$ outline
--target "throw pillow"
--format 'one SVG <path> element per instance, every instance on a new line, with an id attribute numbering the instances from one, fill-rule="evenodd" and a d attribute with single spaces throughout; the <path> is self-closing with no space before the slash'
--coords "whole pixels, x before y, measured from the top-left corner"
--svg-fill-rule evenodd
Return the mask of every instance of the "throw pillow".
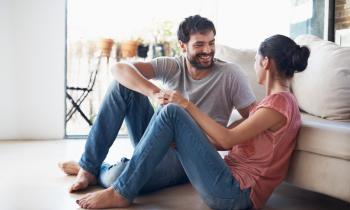
<path id="1" fill-rule="evenodd" d="M 247 75 L 254 93 L 255 93 L 256 97 L 258 101 L 262 99 L 265 95 L 265 91 L 263 87 L 257 83 L 257 79 L 256 74 L 254 68 L 254 63 L 256 52 L 256 50 L 250 49 L 237 49 L 233 48 L 223 45 L 217 44 L 216 47 L 215 57 L 221 60 L 234 63 L 240 66 L 242 69 Z"/>
<path id="2" fill-rule="evenodd" d="M 303 72 L 295 74 L 292 83 L 292 89 L 297 99 L 301 109 L 308 113 L 325 119 L 345 121 L 350 121 L 350 47 L 341 47 L 332 42 L 326 41 L 312 35 L 303 35 L 296 38 L 296 42 L 299 44 L 308 46 L 311 52 L 308 62 L 308 66 Z"/>

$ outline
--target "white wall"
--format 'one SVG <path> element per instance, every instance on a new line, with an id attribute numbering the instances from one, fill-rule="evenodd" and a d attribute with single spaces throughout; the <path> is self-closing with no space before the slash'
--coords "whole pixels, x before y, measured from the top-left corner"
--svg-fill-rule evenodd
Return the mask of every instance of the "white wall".
<path id="1" fill-rule="evenodd" d="M 65 4 L 64 0 L 0 0 L 0 92 L 0 139 L 56 139 L 63 138 L 64 134 L 64 67 L 65 45 Z"/>
<path id="2" fill-rule="evenodd" d="M 10 0 L 0 0 L 0 137 L 10 137 L 12 133 L 16 133 L 16 113 L 14 93 L 14 85 L 13 83 L 14 79 L 14 75 L 12 61 L 12 53 L 13 51 L 11 46 L 12 40 L 11 32 L 10 28 L 11 22 Z"/>

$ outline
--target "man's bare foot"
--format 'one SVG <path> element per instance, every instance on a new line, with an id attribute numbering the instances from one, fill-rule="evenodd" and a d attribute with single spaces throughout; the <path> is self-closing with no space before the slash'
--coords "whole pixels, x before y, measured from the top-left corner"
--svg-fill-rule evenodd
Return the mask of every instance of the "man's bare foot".
<path id="1" fill-rule="evenodd" d="M 69 191 L 71 192 L 71 193 L 76 191 L 85 189 L 89 186 L 94 185 L 98 184 L 97 183 L 96 177 L 92 174 L 88 172 L 81 168 L 80 167 L 79 173 L 78 171 L 77 177 L 75 182 L 71 187 Z"/>
<path id="2" fill-rule="evenodd" d="M 60 162 L 58 163 L 59 169 L 60 167 L 62 171 L 68 175 L 77 175 L 80 169 L 80 168 L 79 164 L 75 161 L 63 161 L 65 162 Z"/>
<path id="3" fill-rule="evenodd" d="M 88 209 L 105 208 L 121 208 L 130 206 L 131 203 L 126 199 L 124 198 L 116 191 L 111 187 L 106 189 L 92 193 L 87 194 L 87 195 L 80 199 L 76 201 L 78 205 L 82 208 Z"/>

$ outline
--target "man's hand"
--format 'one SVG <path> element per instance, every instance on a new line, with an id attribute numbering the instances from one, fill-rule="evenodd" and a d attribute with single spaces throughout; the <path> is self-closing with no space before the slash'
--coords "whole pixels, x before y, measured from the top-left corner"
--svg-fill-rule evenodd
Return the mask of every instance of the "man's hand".
<path id="1" fill-rule="evenodd" d="M 157 92 L 154 92 L 151 96 L 151 97 L 155 103 L 159 104 L 160 105 L 165 105 L 169 103 L 168 100 L 169 96 L 168 94 L 164 94 L 166 93 L 162 90 L 161 90 Z"/>
<path id="2" fill-rule="evenodd" d="M 189 104 L 189 103 L 188 99 L 184 98 L 178 91 L 170 90 L 161 90 L 158 95 L 158 99 L 162 105 L 164 105 L 170 103 L 174 103 L 181 106 L 181 107 L 186 108 Z"/>
<path id="3" fill-rule="evenodd" d="M 162 90 L 157 91 L 159 92 L 152 92 L 154 93 L 150 96 L 153 100 L 151 101 L 153 101 L 157 104 L 159 105 L 163 105 L 164 103 L 164 101 L 162 97 L 161 98 L 161 93 L 160 91 Z"/>

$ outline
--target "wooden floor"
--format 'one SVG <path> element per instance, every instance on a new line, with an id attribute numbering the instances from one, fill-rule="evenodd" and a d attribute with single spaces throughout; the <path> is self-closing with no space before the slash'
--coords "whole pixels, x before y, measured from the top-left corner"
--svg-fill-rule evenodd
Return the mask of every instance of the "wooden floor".
<path id="1" fill-rule="evenodd" d="M 83 150 L 85 141 L 81 140 L 52 140 L 48 141 L 0 141 L 0 164 L 1 168 L 0 177 L 0 210 L 61 210 L 80 209 L 74 201 L 83 196 L 86 192 L 72 194 L 68 193 L 68 188 L 74 182 L 74 177 L 64 175 L 57 167 L 57 162 L 61 160 L 68 160 L 73 159 L 78 160 Z M 274 193 L 268 202 L 264 210 L 350 210 L 350 204 L 330 197 L 296 188 L 287 184 L 282 184 Z M 191 186 L 187 184 L 140 196 L 135 201 L 135 205 L 127 209 L 148 209 L 152 210 L 171 209 L 176 209 L 183 210 L 192 209 L 204 210 L 209 209 L 202 201 Z M 111 149 L 110 154 L 107 158 L 107 162 L 114 162 L 124 156 L 129 157 L 132 152 L 132 148 L 127 139 L 120 139 Z M 100 189 L 96 187 L 88 190 L 89 192 Z"/>

